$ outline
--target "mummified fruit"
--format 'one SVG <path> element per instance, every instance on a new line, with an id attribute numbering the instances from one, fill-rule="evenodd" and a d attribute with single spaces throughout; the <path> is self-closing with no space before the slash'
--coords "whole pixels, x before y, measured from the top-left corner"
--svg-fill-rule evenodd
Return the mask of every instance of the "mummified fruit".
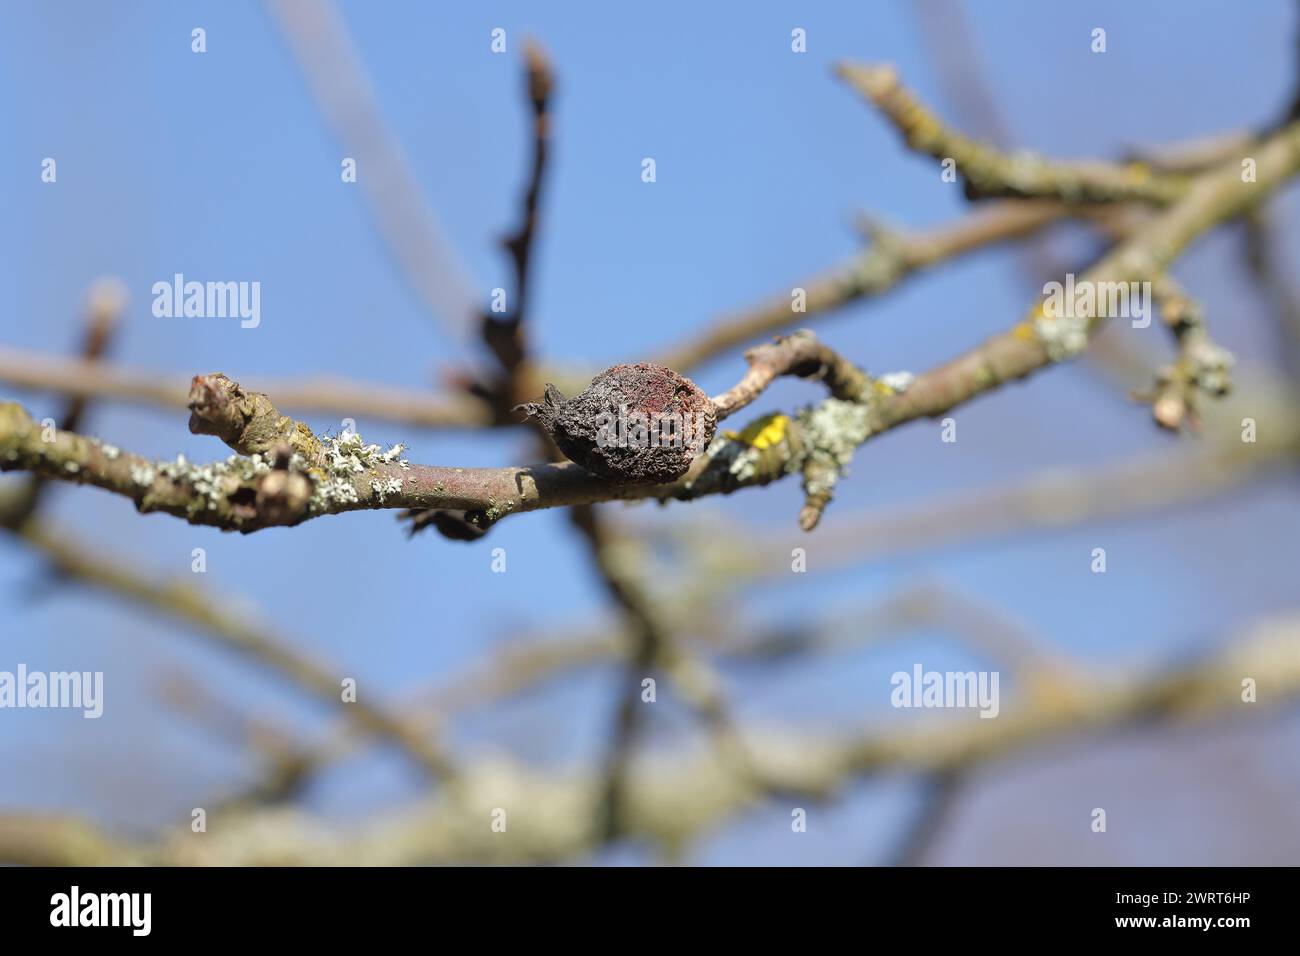
<path id="1" fill-rule="evenodd" d="M 538 421 L 551 436 L 558 448 L 570 459 L 592 473 L 616 483 L 666 483 L 681 477 L 712 440 L 717 425 L 713 403 L 691 380 L 666 367 L 649 363 L 632 365 L 618 365 L 604 371 L 580 394 L 567 400 L 554 385 L 547 384 L 543 402 L 520 405 L 519 409 Z"/>

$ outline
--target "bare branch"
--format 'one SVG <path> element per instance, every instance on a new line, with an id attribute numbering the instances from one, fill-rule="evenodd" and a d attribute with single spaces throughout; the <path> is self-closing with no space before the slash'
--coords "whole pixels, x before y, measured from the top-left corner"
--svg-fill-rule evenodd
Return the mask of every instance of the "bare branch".
<path id="1" fill-rule="evenodd" d="M 547 164 L 552 121 L 550 107 L 555 81 L 551 65 L 540 45 L 530 40 L 525 47 L 527 87 L 532 121 L 532 165 L 523 199 L 520 224 L 502 243 L 512 258 L 515 274 L 513 306 L 505 317 L 498 317 L 489 312 L 484 314 L 481 334 L 501 365 L 507 379 L 500 388 L 502 407 L 507 410 L 525 399 L 532 378 L 521 368 L 527 357 L 524 326 L 529 302 L 531 254 L 538 231 L 538 211 L 543 180 Z"/>
<path id="2" fill-rule="evenodd" d="M 326 414 L 339 417 L 374 418 L 418 427 L 441 428 L 480 428 L 491 424 L 491 417 L 480 401 L 469 397 L 439 397 L 378 384 L 353 382 L 323 377 L 306 380 L 265 380 L 257 383 L 284 406 L 305 413 Z M 189 400 L 188 388 L 175 373 L 128 369 L 77 358 L 67 358 L 0 346 L 0 380 L 19 388 L 60 393 L 79 397 L 111 399 L 170 409 L 186 408 Z"/>
<path id="3" fill-rule="evenodd" d="M 1105 162 L 1056 162 L 1027 152 L 1007 154 L 948 129 L 912 92 L 901 85 L 894 69 L 887 65 L 873 66 L 843 63 L 836 72 L 898 128 L 911 148 L 941 161 L 951 159 L 964 178 L 970 198 L 1002 196 L 1052 198 L 1075 203 L 1099 203 L 1136 200 L 1165 204 L 1180 198 L 1187 189 L 1187 179 L 1178 174 L 1156 172 L 1140 164 L 1119 165 Z"/>
<path id="4" fill-rule="evenodd" d="M 859 369 L 817 340 L 813 333 L 804 330 L 789 336 L 778 337 L 774 342 L 754 347 L 744 354 L 749 367 L 742 380 L 726 392 L 712 398 L 718 421 L 728 417 L 751 403 L 778 377 L 787 375 L 824 381 L 831 394 L 836 398 L 853 402 L 863 401 L 870 395 L 871 382 Z"/>
<path id="5" fill-rule="evenodd" d="M 1029 235 L 1074 213 L 1069 205 L 1047 200 L 992 202 L 954 222 L 929 229 L 902 231 L 878 225 L 866 250 L 822 275 L 795 282 L 794 287 L 804 290 L 803 312 L 795 310 L 790 292 L 779 295 L 766 302 L 709 324 L 701 334 L 664 352 L 656 362 L 683 372 L 753 341 L 853 303 L 882 295 L 918 271 L 1000 242 Z"/>

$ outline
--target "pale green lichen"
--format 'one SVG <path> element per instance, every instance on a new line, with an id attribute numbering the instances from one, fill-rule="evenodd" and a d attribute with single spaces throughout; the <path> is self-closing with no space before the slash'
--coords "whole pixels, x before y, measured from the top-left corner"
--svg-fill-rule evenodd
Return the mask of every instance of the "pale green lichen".
<path id="1" fill-rule="evenodd" d="M 331 477 L 315 484 L 313 493 L 308 503 L 309 510 L 322 512 L 326 512 L 338 505 L 359 502 L 359 496 L 353 483 L 343 478 Z"/>
<path id="2" fill-rule="evenodd" d="M 839 478 L 848 471 L 854 452 L 873 433 L 873 415 L 871 405 L 831 398 L 819 405 L 803 410 L 798 417 L 808 450 L 801 465 L 804 476 L 805 491 L 810 495 L 829 495 Z"/>
<path id="3" fill-rule="evenodd" d="M 805 482 L 812 481 L 811 491 L 827 491 L 847 468 L 854 452 L 874 431 L 877 413 L 872 401 L 853 401 L 830 398 L 818 405 L 801 410 L 792 420 L 779 416 L 784 422 L 780 440 L 773 444 L 762 442 L 763 447 L 750 443 L 756 435 L 769 435 L 775 416 L 759 419 L 742 432 L 724 432 L 717 437 L 707 451 L 708 465 L 673 496 L 687 499 L 714 492 L 724 493 L 747 484 L 766 483 L 792 473 L 804 472 Z"/>
<path id="4" fill-rule="evenodd" d="M 805 462 L 803 487 L 808 496 L 829 496 L 838 482 L 841 472 L 837 463 L 833 457 L 815 448 L 809 455 Z"/>
<path id="5" fill-rule="evenodd" d="M 799 414 L 798 420 L 803 430 L 806 446 L 828 455 L 841 472 L 847 468 L 857 447 L 873 433 L 871 405 L 831 398 L 816 406 L 805 409 Z"/>

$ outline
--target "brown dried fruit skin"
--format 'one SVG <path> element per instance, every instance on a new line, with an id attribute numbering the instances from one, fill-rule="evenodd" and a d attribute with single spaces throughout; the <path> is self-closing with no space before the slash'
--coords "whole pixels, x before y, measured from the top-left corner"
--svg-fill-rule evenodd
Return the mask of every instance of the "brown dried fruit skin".
<path id="1" fill-rule="evenodd" d="M 711 441 L 716 429 L 716 412 L 710 399 L 695 383 L 671 369 L 652 363 L 616 365 L 597 376 L 584 392 L 567 400 L 554 385 L 547 384 L 544 402 L 518 406 L 531 418 L 537 419 L 568 458 L 596 475 L 618 484 L 666 483 L 682 477 Z M 641 447 L 630 442 L 625 446 L 600 442 L 601 422 L 619 418 L 624 405 L 628 416 L 638 411 L 649 419 L 672 415 L 694 425 L 696 440 Z"/>

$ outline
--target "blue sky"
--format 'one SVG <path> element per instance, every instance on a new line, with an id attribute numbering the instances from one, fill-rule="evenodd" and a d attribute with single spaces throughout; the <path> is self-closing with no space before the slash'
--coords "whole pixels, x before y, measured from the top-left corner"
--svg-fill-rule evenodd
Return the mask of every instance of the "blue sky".
<path id="1" fill-rule="evenodd" d="M 950 110 L 911 6 L 902 3 L 341 4 L 386 117 L 478 290 L 510 283 L 497 238 L 514 225 L 528 154 L 519 51 L 527 35 L 544 43 L 558 72 L 553 153 L 532 280 L 531 336 L 544 356 L 593 367 L 646 358 L 722 314 L 786 289 L 858 249 L 851 222 L 864 209 L 899 224 L 930 225 L 959 215 L 965 202 L 830 73 L 839 58 L 889 62 L 942 113 Z M 99 275 L 120 276 L 133 300 L 114 352 L 123 363 L 188 376 L 220 369 L 235 378 L 328 374 L 418 388 L 470 354 L 427 316 L 393 264 L 356 186 L 339 182 L 340 147 L 322 118 L 272 16 L 255 2 L 7 3 L 0 6 L 0 294 L 0 340 L 21 347 L 66 353 L 77 339 L 86 288 Z M 131 553 L 160 576 L 188 575 L 192 548 L 208 550 L 208 584 L 241 597 L 284 635 L 389 696 L 453 673 L 522 628 L 594 619 L 605 605 L 562 513 L 535 514 L 503 522 L 485 543 L 508 549 L 509 573 L 492 575 L 488 547 L 403 537 L 390 514 L 355 514 L 240 538 L 136 513 L 125 500 L 66 487 L 49 496 L 49 514 L 90 542 Z M 771 560 L 788 563 L 789 546 L 809 546 L 814 573 L 745 601 L 777 620 L 867 600 L 921 579 L 937 579 L 1006 607 L 1057 645 L 1090 661 L 1151 661 L 1222 638 L 1240 620 L 1294 603 L 1295 537 L 1275 533 L 1300 518 L 1294 485 L 1274 480 L 1199 508 L 816 573 L 816 549 L 793 530 L 800 495 L 794 483 L 690 507 L 790 535 Z M 14 542 L 0 542 L 0 584 L 6 607 L 0 665 L 105 670 L 110 700 L 104 720 L 45 714 L 0 716 L 0 808 L 66 809 L 142 827 L 175 817 L 250 767 L 222 740 L 171 715 L 156 689 L 170 671 L 202 674 L 240 707 L 320 732 L 321 712 L 283 684 L 205 648 L 194 636 L 97 593 L 43 587 L 39 565 Z M 1292 5 L 1278 2 L 1031 3 L 997 0 L 968 11 L 989 85 L 1018 144 L 1065 156 L 1113 154 L 1130 146 L 1264 123 L 1286 103 L 1294 72 Z M 865 448 L 827 517 L 945 497 L 1050 468 L 1096 465 L 1169 444 L 1142 410 L 1083 368 L 1069 366 L 977 402 L 959 413 L 960 442 L 941 446 L 936 425 L 922 421 Z M 822 337 L 872 371 L 924 369 L 1013 323 L 1037 291 L 1011 255 L 991 251 L 952 265 L 821 324 Z M 789 722 L 850 720 L 874 710 L 898 660 L 961 658 L 935 633 L 887 653 L 730 677 L 741 710 Z M 761 813 L 741 820 L 700 850 L 701 861 L 868 862 L 910 810 L 909 782 L 900 779 L 860 784 L 826 812 L 835 825 L 795 847 Z M 530 760 L 568 762 L 591 755 L 604 737 L 613 685 L 599 673 L 466 722 L 462 745 L 506 747 Z M 1268 329 L 1227 235 L 1195 246 L 1178 272 L 1207 306 L 1219 336 L 1246 364 L 1271 360 Z M 262 325 L 152 317 L 149 289 L 174 275 L 262 282 Z M 141 453 L 202 459 L 223 454 L 211 439 L 188 435 L 183 413 L 102 404 L 86 428 Z M 344 816 L 401 802 L 411 781 L 399 760 L 381 754 L 328 774 L 308 797 L 315 809 Z M 467 465 L 519 463 L 530 450 L 516 433 L 471 438 L 358 420 L 369 440 L 407 441 L 414 461 Z M 732 383 L 744 367 L 738 354 L 712 363 L 695 377 L 712 393 Z M 760 408 L 792 408 L 816 394 L 804 383 L 779 383 Z M 1100 543 L 1114 556 L 1107 576 L 1087 574 L 1088 553 Z M 19 396 L 38 417 L 61 407 L 51 395 Z M 40 183 L 39 162 L 57 158 L 58 184 Z M 490 52 L 492 28 L 507 29 L 509 53 Z M 791 28 L 807 30 L 808 53 L 790 52 Z M 1108 52 L 1090 53 L 1090 31 L 1107 29 Z M 206 29 L 208 52 L 190 52 L 192 27 Z M 640 181 L 644 156 L 656 158 L 657 182 Z M 1164 827 L 1194 826 L 1196 804 Z M 685 517 L 641 507 L 636 519 Z M 1273 734 L 1293 749 L 1295 724 Z"/>

